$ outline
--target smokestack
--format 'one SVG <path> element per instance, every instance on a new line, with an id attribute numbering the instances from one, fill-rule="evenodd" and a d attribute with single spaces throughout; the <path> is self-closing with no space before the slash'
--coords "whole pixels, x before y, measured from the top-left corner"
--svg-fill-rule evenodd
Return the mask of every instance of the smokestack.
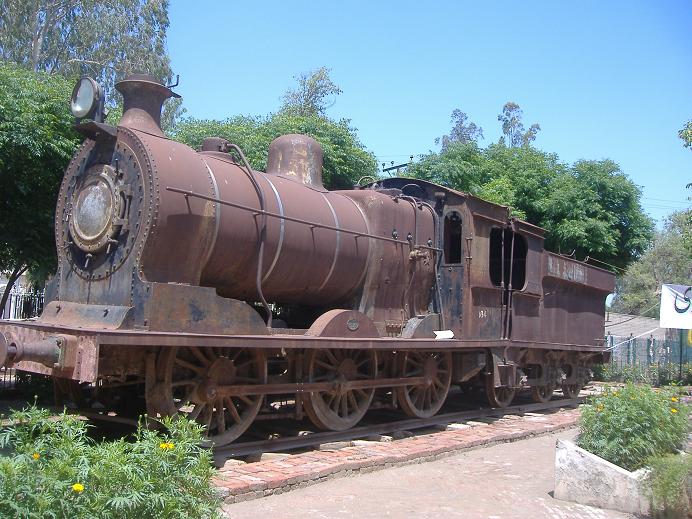
<path id="1" fill-rule="evenodd" d="M 118 125 L 163 137 L 165 137 L 160 125 L 162 107 L 165 100 L 172 97 L 179 98 L 180 96 L 159 82 L 152 76 L 144 74 L 134 74 L 115 84 L 115 88 L 123 95 L 124 100 L 123 115 Z"/>

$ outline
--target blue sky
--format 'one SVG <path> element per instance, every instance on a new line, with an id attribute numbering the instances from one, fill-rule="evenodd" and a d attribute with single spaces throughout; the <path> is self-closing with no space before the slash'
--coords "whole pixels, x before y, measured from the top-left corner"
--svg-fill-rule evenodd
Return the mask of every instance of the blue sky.
<path id="1" fill-rule="evenodd" d="M 375 153 L 380 162 L 401 161 L 436 148 L 433 139 L 449 131 L 451 110 L 459 107 L 484 129 L 484 145 L 497 140 L 502 132 L 496 117 L 509 99 L 523 107 L 525 127 L 537 121 L 543 127 L 535 143 L 538 148 L 558 154 L 563 161 L 611 158 L 643 189 L 643 208 L 657 220 L 676 209 L 690 206 L 684 185 L 692 181 L 692 150 L 685 149 L 676 133 L 692 115 L 692 1 L 647 1 L 434 2 L 392 1 L 292 2 L 171 1 L 168 44 L 174 70 L 182 76 L 178 90 L 191 117 L 222 119 L 237 114 L 263 115 L 279 109 L 283 92 L 294 84 L 295 75 L 323 66 L 331 67 L 333 80 L 344 90 L 327 114 L 334 118 L 349 117 L 366 147 Z"/>

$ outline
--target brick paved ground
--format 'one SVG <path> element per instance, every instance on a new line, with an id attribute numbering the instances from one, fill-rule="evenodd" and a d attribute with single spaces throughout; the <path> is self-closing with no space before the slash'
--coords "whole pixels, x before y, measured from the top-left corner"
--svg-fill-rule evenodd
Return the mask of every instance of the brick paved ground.
<path id="1" fill-rule="evenodd" d="M 428 461 L 447 456 L 466 450 L 555 432 L 576 426 L 580 411 L 574 409 L 542 414 L 530 413 L 521 416 L 513 415 L 489 423 L 471 422 L 450 426 L 451 430 L 385 442 L 355 441 L 348 447 L 332 450 L 313 451 L 284 458 L 244 464 L 228 464 L 219 470 L 215 483 L 227 504 L 285 492 L 336 477 L 348 476 L 358 472 L 363 473 L 390 467 Z"/>
<path id="2" fill-rule="evenodd" d="M 432 462 L 395 467 L 380 471 L 335 479 L 282 494 L 223 506 L 226 517 L 234 519 L 330 519 L 347 518 L 370 519 L 572 519 L 635 519 L 631 515 L 553 499 L 555 442 L 558 438 L 573 440 L 578 429 L 573 428 L 561 432 L 534 437 L 511 443 L 502 443 L 454 454 Z"/>

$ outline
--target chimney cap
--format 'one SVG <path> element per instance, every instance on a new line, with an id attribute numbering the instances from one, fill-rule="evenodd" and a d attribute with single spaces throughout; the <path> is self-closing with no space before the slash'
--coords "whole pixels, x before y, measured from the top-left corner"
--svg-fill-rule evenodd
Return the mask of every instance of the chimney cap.
<path id="1" fill-rule="evenodd" d="M 146 74 L 133 74 L 115 83 L 115 87 L 120 93 L 124 93 L 122 88 L 127 88 L 127 85 L 134 83 L 151 85 L 152 90 L 157 90 L 167 98 L 169 97 L 180 98 L 181 96 L 164 85 L 152 75 Z"/>

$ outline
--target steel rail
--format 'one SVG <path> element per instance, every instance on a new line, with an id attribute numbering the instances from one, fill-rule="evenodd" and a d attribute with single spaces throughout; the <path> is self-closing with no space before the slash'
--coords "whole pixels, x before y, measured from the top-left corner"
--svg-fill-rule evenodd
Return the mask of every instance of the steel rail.
<path id="1" fill-rule="evenodd" d="M 489 417 L 496 417 L 511 414 L 519 414 L 563 407 L 574 407 L 584 402 L 585 396 L 572 399 L 559 399 L 544 403 L 525 404 L 503 408 L 489 408 L 440 414 L 430 418 L 420 419 L 407 419 L 396 421 L 356 427 L 343 431 L 336 431 L 320 432 L 307 435 L 284 438 L 234 443 L 213 449 L 215 461 L 222 461 L 227 458 L 262 453 L 292 450 L 313 447 L 323 443 L 352 440 L 373 435 L 408 430 L 412 430 L 453 423 L 458 421 Z"/>

